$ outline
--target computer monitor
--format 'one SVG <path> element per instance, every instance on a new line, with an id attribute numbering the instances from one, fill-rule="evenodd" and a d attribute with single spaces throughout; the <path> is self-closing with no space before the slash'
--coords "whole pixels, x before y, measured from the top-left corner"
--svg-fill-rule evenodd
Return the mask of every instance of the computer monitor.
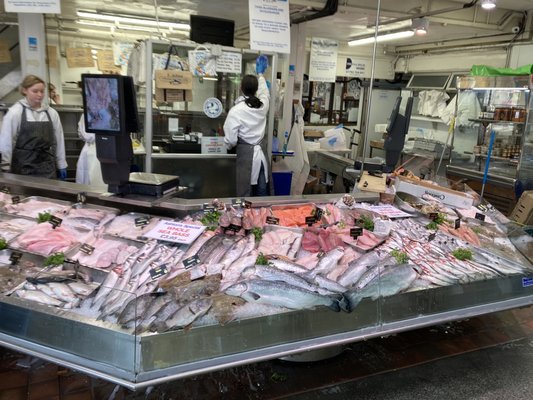
<path id="1" fill-rule="evenodd" d="M 195 15 L 190 15 L 190 40 L 200 44 L 207 43 L 216 44 L 233 47 L 234 43 L 234 29 L 235 25 L 234 21 L 225 19 Z"/>
<path id="2" fill-rule="evenodd" d="M 103 180 L 108 186 L 109 193 L 123 193 L 128 184 L 133 155 L 130 133 L 139 131 L 139 123 L 135 92 L 132 78 L 128 76 L 97 74 L 82 74 L 82 95 L 83 99 L 85 128 L 86 132 L 95 133 L 95 140 L 97 157 L 100 162 Z"/>
<path id="3" fill-rule="evenodd" d="M 413 101 L 413 97 L 408 97 L 404 114 L 400 114 L 400 106 L 402 99 L 400 95 L 396 100 L 390 115 L 389 121 L 386 129 L 387 135 L 384 142 L 384 146 L 387 171 L 391 171 L 396 167 L 405 143 L 405 136 L 407 135 L 411 116 Z"/>
<path id="4" fill-rule="evenodd" d="M 84 112 L 84 119 L 86 132 L 97 134 L 113 134 L 118 135 L 126 133 L 137 132 L 139 128 L 136 98 L 132 77 L 127 76 L 100 74 L 82 74 L 82 93 Z"/>

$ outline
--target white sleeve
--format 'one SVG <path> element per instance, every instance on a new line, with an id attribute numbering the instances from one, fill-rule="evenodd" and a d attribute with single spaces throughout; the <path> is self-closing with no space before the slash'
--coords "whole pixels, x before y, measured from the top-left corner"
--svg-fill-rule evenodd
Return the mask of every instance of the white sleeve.
<path id="1" fill-rule="evenodd" d="M 239 120 L 235 115 L 237 110 L 233 109 L 228 112 L 223 128 L 225 136 L 224 137 L 224 142 L 228 150 L 236 146 L 238 141 L 238 136 L 241 126 Z"/>
<path id="2" fill-rule="evenodd" d="M 262 101 L 264 108 L 265 112 L 267 112 L 269 108 L 270 94 L 267 84 L 266 85 L 266 80 L 262 74 L 258 76 L 258 86 L 257 97 Z"/>
<path id="3" fill-rule="evenodd" d="M 78 123 L 78 135 L 80 139 L 87 143 L 94 143 L 95 141 L 95 135 L 92 133 L 87 133 L 85 129 L 84 116 L 82 115 Z"/>
<path id="4" fill-rule="evenodd" d="M 6 114 L 3 119 L 0 135 L 0 152 L 2 155 L 2 162 L 10 165 L 11 163 L 13 149 L 15 145 L 20 125 L 22 107 L 17 103 L 11 107 Z"/>
<path id="5" fill-rule="evenodd" d="M 68 166 L 66 161 L 65 150 L 65 145 L 64 134 L 61 122 L 58 113 L 53 109 L 49 109 L 49 113 L 52 120 L 55 139 L 56 139 L 56 164 L 58 169 L 64 169 Z"/>

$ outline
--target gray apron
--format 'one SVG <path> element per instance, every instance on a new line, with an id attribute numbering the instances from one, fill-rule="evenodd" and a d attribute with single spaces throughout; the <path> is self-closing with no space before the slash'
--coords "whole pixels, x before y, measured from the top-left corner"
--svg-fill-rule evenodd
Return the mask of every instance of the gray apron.
<path id="1" fill-rule="evenodd" d="M 251 177 L 253 160 L 254 148 L 255 145 L 250 144 L 243 141 L 239 137 L 236 149 L 236 197 L 246 197 L 251 196 Z"/>
<path id="2" fill-rule="evenodd" d="M 28 121 L 26 115 L 27 107 L 23 106 L 20 128 L 12 155 L 11 172 L 16 174 L 29 175 L 50 178 L 56 178 L 55 156 L 56 144 L 52 122 L 48 111 L 44 111 L 47 115 L 49 121 Z"/>

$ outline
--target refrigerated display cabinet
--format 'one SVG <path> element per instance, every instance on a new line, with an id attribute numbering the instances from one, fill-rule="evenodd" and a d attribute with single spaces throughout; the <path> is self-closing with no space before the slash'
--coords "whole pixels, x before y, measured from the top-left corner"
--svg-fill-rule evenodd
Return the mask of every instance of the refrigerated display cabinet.
<path id="1" fill-rule="evenodd" d="M 519 274 L 397 294 L 393 296 L 363 299 L 352 312 L 334 312 L 324 307 L 243 318 L 226 323 L 208 323 L 188 329 L 156 333 L 137 334 L 116 324 L 98 320 L 81 312 L 58 309 L 15 297 L 2 295 L 0 299 L 0 345 L 48 360 L 116 383 L 133 390 L 168 381 L 220 369 L 322 349 L 430 325 L 532 304 L 533 298 L 532 277 L 528 274 Z M 205 199 L 188 200 L 167 196 L 157 199 L 138 196 L 119 197 L 93 191 L 88 187 L 65 182 L 57 182 L 27 177 L 21 178 L 10 174 L 0 174 L 0 186 L 20 196 L 37 195 L 63 200 L 76 201 L 77 193 L 84 192 L 88 203 L 120 209 L 124 211 L 135 211 L 180 218 L 202 209 Z M 319 204 L 335 200 L 329 195 L 303 196 L 253 199 L 253 207 L 313 202 Z M 370 193 L 361 193 L 360 201 L 377 201 L 377 195 Z M 122 292 L 125 299 L 135 299 L 137 294 Z M 102 282 L 105 276 L 94 276 L 95 281 Z M 234 199 L 224 199 L 228 204 Z"/>

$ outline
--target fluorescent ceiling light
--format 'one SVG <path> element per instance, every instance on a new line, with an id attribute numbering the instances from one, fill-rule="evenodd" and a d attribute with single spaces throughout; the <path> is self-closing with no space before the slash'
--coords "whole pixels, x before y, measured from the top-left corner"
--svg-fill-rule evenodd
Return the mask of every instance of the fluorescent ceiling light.
<path id="1" fill-rule="evenodd" d="M 486 10 L 491 10 L 495 8 L 496 6 L 495 1 L 493 0 L 482 0 L 481 5 L 482 8 Z"/>
<path id="2" fill-rule="evenodd" d="M 406 31 L 401 31 L 377 36 L 376 42 L 381 42 L 388 41 L 392 40 L 406 38 L 414 36 L 414 30 L 408 30 Z M 348 42 L 348 46 L 354 46 L 363 45 L 367 44 L 374 43 L 374 36 L 360 39 L 355 39 Z"/>
<path id="3" fill-rule="evenodd" d="M 427 18 L 416 18 L 414 19 L 413 20 L 412 27 L 416 35 L 422 36 L 427 34 L 429 25 L 429 22 Z"/>
<path id="4" fill-rule="evenodd" d="M 401 29 L 410 28 L 412 25 L 412 20 L 408 19 L 408 20 L 401 21 L 388 23 L 385 22 L 379 25 L 378 26 L 378 32 L 382 32 Z M 373 27 L 366 28 L 357 32 L 358 35 L 374 34 L 375 30 L 375 26 Z"/>
<path id="5" fill-rule="evenodd" d="M 84 18 L 89 18 L 95 20 L 104 21 L 123 23 L 137 25 L 149 26 L 156 27 L 162 27 L 169 28 L 177 30 L 190 30 L 190 25 L 186 23 L 180 23 L 165 21 L 158 20 L 153 19 L 141 18 L 130 16 L 113 15 L 100 13 L 95 13 L 87 11 L 77 11 L 77 16 Z"/>

